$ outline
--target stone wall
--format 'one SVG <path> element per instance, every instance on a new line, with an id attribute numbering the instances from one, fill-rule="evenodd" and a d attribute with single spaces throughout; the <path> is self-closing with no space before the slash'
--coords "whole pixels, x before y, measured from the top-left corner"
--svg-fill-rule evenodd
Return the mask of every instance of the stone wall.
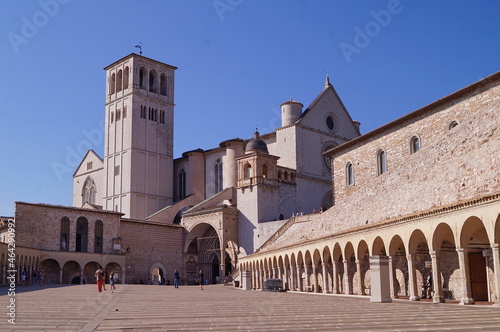
<path id="1" fill-rule="evenodd" d="M 498 191 L 500 187 L 500 180 L 495 169 L 499 163 L 500 132 L 498 128 L 498 111 L 500 107 L 500 85 L 495 85 L 488 90 L 478 94 L 460 98 L 402 123 L 388 127 L 380 133 L 347 150 L 332 154 L 333 159 L 334 198 L 336 206 L 328 211 L 327 215 L 336 226 L 337 230 L 349 228 L 390 218 L 413 213 Z M 383 148 L 387 157 L 387 172 L 377 176 L 377 152 Z M 346 186 L 346 166 L 349 161 L 354 165 L 355 186 Z M 420 137 L 421 150 L 410 155 L 410 141 L 413 136 Z M 458 121 L 459 125 L 449 131 L 448 126 L 452 120 Z"/>
<path id="2" fill-rule="evenodd" d="M 161 267 L 166 278 L 172 281 L 174 269 L 178 269 L 181 273 L 182 279 L 185 279 L 185 274 L 182 256 L 182 241 L 183 227 L 172 225 L 163 225 L 152 223 L 123 219 L 121 223 L 122 246 L 126 253 L 126 275 L 128 283 L 140 283 L 141 281 L 145 283 L 151 278 L 152 267 Z"/>
<path id="3" fill-rule="evenodd" d="M 69 251 L 75 251 L 76 239 L 76 227 L 77 219 L 84 216 L 88 222 L 88 231 L 87 252 L 94 253 L 95 226 L 95 222 L 100 219 L 103 223 L 103 253 L 113 253 L 113 245 L 112 240 L 119 236 L 120 228 L 120 213 L 84 209 L 52 205 L 15 202 L 15 208 L 16 230 L 16 245 L 31 248 L 46 250 L 54 250 L 59 251 L 61 243 L 61 218 L 66 217 L 70 220 L 69 245 Z"/>

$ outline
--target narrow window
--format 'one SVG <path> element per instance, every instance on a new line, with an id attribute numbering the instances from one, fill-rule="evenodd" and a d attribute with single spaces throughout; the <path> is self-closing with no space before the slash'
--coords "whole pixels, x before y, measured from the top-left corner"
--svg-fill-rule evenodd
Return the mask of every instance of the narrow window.
<path id="1" fill-rule="evenodd" d="M 102 253 L 103 251 L 103 222 L 99 220 L 97 220 L 95 224 L 95 229 L 94 248 L 94 252 L 97 253 Z"/>
<path id="2" fill-rule="evenodd" d="M 167 77 L 163 72 L 160 76 L 160 94 L 166 96 L 167 94 Z"/>
<path id="3" fill-rule="evenodd" d="M 127 106 L 124 106 L 123 113 L 123 118 L 126 118 L 127 116 Z"/>
<path id="4" fill-rule="evenodd" d="M 156 93 L 157 91 L 157 75 L 155 70 L 150 70 L 149 75 L 149 91 L 152 92 Z"/>
<path id="5" fill-rule="evenodd" d="M 75 251 L 80 252 L 87 252 L 87 248 L 88 228 L 88 222 L 86 218 L 85 217 L 81 217 L 77 219 L 76 236 L 76 242 Z"/>
<path id="6" fill-rule="evenodd" d="M 117 76 L 116 85 L 116 92 L 120 92 L 122 89 L 122 87 L 123 73 L 121 69 L 118 72 Z"/>
<path id="7" fill-rule="evenodd" d="M 114 121 L 114 112 L 111 112 L 110 115 L 110 122 L 113 123 Z"/>
<path id="8" fill-rule="evenodd" d="M 262 170 L 262 176 L 263 178 L 267 178 L 268 177 L 268 173 L 267 166 L 265 165 L 263 165 Z"/>
<path id="9" fill-rule="evenodd" d="M 116 112 L 116 121 L 119 121 L 121 118 L 121 111 L 119 108 Z"/>
<path id="10" fill-rule="evenodd" d="M 70 225 L 70 221 L 67 217 L 63 217 L 61 220 L 60 239 L 60 250 L 63 251 L 69 251 L 69 239 Z"/>
<path id="11" fill-rule="evenodd" d="M 120 166 L 118 165 L 114 167 L 114 175 L 117 176 L 120 174 Z"/>
<path id="12" fill-rule="evenodd" d="M 114 73 L 111 76 L 109 84 L 109 92 L 110 94 L 114 94 L 115 92 L 116 77 Z"/>
<path id="13" fill-rule="evenodd" d="M 146 85 L 145 87 L 146 81 L 146 77 L 147 73 L 145 67 L 141 67 L 140 69 L 139 78 L 139 85 L 140 89 L 146 89 Z"/>
<path id="14" fill-rule="evenodd" d="M 182 199 L 186 197 L 186 173 L 183 168 L 179 173 L 178 180 L 179 198 L 180 199 Z"/>
<path id="15" fill-rule="evenodd" d="M 129 67 L 127 67 L 129 66 L 125 67 L 123 79 L 123 88 L 124 90 L 128 89 L 129 81 Z"/>
<path id="16" fill-rule="evenodd" d="M 95 184 L 92 178 L 88 177 L 85 181 L 83 188 L 82 197 L 82 205 L 86 203 L 95 204 L 95 200 L 96 192 L 97 192 Z"/>
<path id="17" fill-rule="evenodd" d="M 410 154 L 412 154 L 420 150 L 420 141 L 418 137 L 417 136 L 413 136 L 410 141 Z"/>
<path id="18" fill-rule="evenodd" d="M 354 175 L 353 166 L 351 162 L 349 162 L 346 166 L 346 183 L 349 187 L 350 186 L 354 185 Z"/>
<path id="19" fill-rule="evenodd" d="M 222 191 L 223 187 L 223 172 L 222 163 L 220 159 L 221 158 L 218 158 L 215 163 L 214 167 L 215 181 L 215 193 Z"/>
<path id="20" fill-rule="evenodd" d="M 386 154 L 384 150 L 380 150 L 377 154 L 377 171 L 378 175 L 384 174 L 387 171 Z"/>
<path id="21" fill-rule="evenodd" d="M 245 178 L 251 178 L 252 176 L 252 169 L 251 165 L 247 164 L 245 168 Z"/>

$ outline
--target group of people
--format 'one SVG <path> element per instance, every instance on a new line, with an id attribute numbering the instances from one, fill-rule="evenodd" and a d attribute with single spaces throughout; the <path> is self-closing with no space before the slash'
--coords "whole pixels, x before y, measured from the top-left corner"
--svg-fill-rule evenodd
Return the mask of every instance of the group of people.
<path id="1" fill-rule="evenodd" d="M 106 283 L 107 273 L 103 268 L 102 266 L 99 266 L 95 273 L 96 280 L 98 289 L 99 292 L 106 291 Z M 116 279 L 115 281 L 116 276 L 114 272 L 109 273 L 109 282 L 112 294 L 116 289 L 115 284 Z"/>
<path id="2" fill-rule="evenodd" d="M 32 274 L 33 285 L 36 287 L 38 286 L 42 287 L 44 283 L 45 275 L 45 271 L 42 269 L 38 270 L 34 270 Z M 26 270 L 24 270 L 21 276 L 21 281 L 23 286 L 27 286 L 29 277 L 29 272 Z"/>

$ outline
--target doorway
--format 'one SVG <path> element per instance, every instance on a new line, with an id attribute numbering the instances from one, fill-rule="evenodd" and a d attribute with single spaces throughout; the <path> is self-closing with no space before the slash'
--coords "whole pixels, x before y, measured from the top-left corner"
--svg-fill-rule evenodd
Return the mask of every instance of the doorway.
<path id="1" fill-rule="evenodd" d="M 470 277 L 472 297 L 475 301 L 488 301 L 488 290 L 486 268 L 486 260 L 480 252 L 478 253 L 469 253 L 470 271 Z"/>

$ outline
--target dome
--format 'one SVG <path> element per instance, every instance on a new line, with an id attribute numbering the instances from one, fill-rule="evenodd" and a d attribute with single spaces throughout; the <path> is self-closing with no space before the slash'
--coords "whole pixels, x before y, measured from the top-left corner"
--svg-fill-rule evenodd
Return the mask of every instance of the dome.
<path id="1" fill-rule="evenodd" d="M 245 153 L 256 151 L 262 152 L 268 154 L 267 144 L 264 141 L 259 138 L 259 133 L 257 130 L 254 134 L 254 138 L 250 139 L 247 143 L 245 147 Z"/>

